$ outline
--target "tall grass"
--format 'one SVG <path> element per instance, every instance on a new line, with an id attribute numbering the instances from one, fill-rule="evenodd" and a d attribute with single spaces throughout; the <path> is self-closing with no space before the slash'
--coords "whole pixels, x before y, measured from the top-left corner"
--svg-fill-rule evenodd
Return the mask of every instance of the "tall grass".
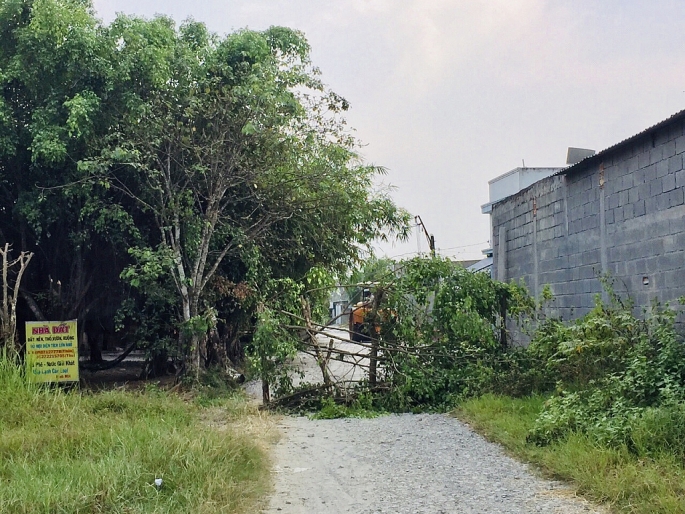
<path id="1" fill-rule="evenodd" d="M 28 384 L 21 369 L 6 359 L 0 359 L 0 512 L 15 513 L 156 513 L 255 512 L 256 503 L 268 484 L 268 464 L 265 453 L 252 434 L 241 433 L 231 426 L 241 414 L 239 402 L 228 402 L 217 410 L 217 402 L 213 402 L 212 423 L 207 422 L 207 408 L 159 390 L 140 392 L 113 391 L 90 394 Z M 157 477 L 164 481 L 159 489 L 153 483 Z"/>
<path id="2" fill-rule="evenodd" d="M 606 446 L 587 434 L 573 433 L 546 446 L 537 446 L 526 442 L 526 438 L 544 404 L 544 397 L 513 398 L 491 394 L 465 401 L 455 413 L 488 438 L 500 443 L 515 455 L 539 465 L 547 473 L 556 477 L 572 481 L 580 493 L 596 501 L 609 504 L 614 511 L 636 513 L 685 513 L 685 418 L 685 410 L 679 406 L 651 409 L 642 417 L 634 420 L 632 428 L 633 437 L 630 447 L 626 445 Z"/>

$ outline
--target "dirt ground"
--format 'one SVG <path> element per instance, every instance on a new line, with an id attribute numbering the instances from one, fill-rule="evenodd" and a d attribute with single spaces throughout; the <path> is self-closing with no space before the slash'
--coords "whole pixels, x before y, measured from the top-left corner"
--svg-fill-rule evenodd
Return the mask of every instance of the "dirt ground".
<path id="1" fill-rule="evenodd" d="M 169 387 L 173 386 L 176 377 L 172 375 L 161 377 L 157 379 L 147 379 L 141 378 L 144 364 L 144 355 L 133 353 L 116 366 L 110 369 L 95 371 L 90 371 L 80 368 L 80 387 L 86 390 L 100 390 L 120 388 L 125 388 L 131 390 L 143 389 L 149 384 L 155 384 L 161 387 Z M 109 352 L 105 355 L 103 351 L 103 359 L 107 361 L 115 359 L 118 355 L 116 352 Z"/>

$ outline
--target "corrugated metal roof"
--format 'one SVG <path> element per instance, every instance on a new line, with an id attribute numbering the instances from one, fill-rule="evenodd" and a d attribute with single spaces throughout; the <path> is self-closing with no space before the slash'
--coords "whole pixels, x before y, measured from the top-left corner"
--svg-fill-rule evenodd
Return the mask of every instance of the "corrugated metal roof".
<path id="1" fill-rule="evenodd" d="M 563 175 L 585 166 L 593 162 L 601 161 L 607 154 L 618 149 L 623 146 L 634 142 L 659 129 L 660 129 L 685 117 L 685 109 L 684 109 L 666 119 L 651 126 L 644 130 L 613 145 L 597 153 L 582 160 L 575 164 L 561 170 L 553 175 Z"/>
<path id="2" fill-rule="evenodd" d="M 485 270 L 493 265 L 493 257 L 487 257 L 479 261 L 466 268 L 469 271 L 476 272 Z"/>

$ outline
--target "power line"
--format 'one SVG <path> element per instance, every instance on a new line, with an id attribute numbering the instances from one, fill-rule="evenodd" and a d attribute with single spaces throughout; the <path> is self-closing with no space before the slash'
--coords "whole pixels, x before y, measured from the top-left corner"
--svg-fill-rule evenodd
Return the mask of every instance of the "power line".
<path id="1" fill-rule="evenodd" d="M 451 250 L 454 250 L 470 248 L 477 246 L 483 245 L 488 243 L 488 241 L 484 241 L 482 242 L 466 245 L 451 247 L 443 249 L 441 248 L 436 249 L 436 252 L 442 255 Z M 424 252 L 421 252 L 412 251 L 388 257 L 391 259 L 394 259 L 400 257 L 411 255 L 418 255 Z M 460 252 L 449 252 L 452 254 L 458 253 Z"/>

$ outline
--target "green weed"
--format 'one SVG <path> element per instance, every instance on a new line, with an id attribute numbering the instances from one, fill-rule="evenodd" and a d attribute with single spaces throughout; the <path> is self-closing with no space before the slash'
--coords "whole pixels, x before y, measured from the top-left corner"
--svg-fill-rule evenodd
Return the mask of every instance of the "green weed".
<path id="1" fill-rule="evenodd" d="M 25 513 L 75 513 L 82 512 L 151 513 L 254 512 L 256 503 L 268 485 L 268 463 L 264 451 L 250 435 L 232 428 L 232 421 L 245 413 L 237 400 L 226 400 L 220 411 L 226 425 L 220 430 L 203 420 L 206 410 L 195 402 L 188 402 L 177 396 L 159 391 L 140 392 L 112 391 L 91 394 L 26 384 L 21 369 L 6 360 L 0 361 L 0 512 Z M 163 479 L 161 489 L 154 486 L 155 478 Z"/>
<path id="2" fill-rule="evenodd" d="M 337 403 L 333 398 L 322 398 L 320 410 L 311 415 L 311 419 L 334 419 L 351 417 L 364 418 L 372 418 L 381 415 L 382 411 L 375 409 L 372 403 L 372 399 L 370 395 L 361 395 L 349 405 L 341 404 Z"/>
<path id="3" fill-rule="evenodd" d="M 546 475 L 572 481 L 579 493 L 599 503 L 606 503 L 618 512 L 635 513 L 657 513 L 672 514 L 685 512 L 685 470 L 682 457 L 677 456 L 683 447 L 680 430 L 682 419 L 675 425 L 672 420 L 682 415 L 681 407 L 662 412 L 652 411 L 650 415 L 638 421 L 632 431 L 635 439 L 633 449 L 626 445 L 606 446 L 587 434 L 572 432 L 545 446 L 538 446 L 527 442 L 526 438 L 545 402 L 545 397 L 514 398 L 503 396 L 485 395 L 463 402 L 455 414 L 489 439 L 498 442 L 518 457 L 538 465 Z M 676 452 L 670 452 L 669 445 L 680 443 Z"/>

